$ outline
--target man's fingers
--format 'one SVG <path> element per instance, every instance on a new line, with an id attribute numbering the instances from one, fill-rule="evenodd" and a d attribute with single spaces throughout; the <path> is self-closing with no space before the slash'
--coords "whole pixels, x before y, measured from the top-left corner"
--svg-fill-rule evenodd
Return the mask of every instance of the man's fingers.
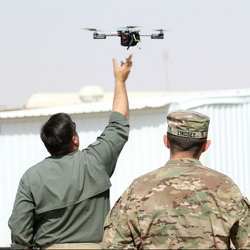
<path id="1" fill-rule="evenodd" d="M 125 64 L 130 67 L 132 66 L 132 59 L 131 61 L 132 57 L 132 53 L 130 56 L 129 54 L 129 57 L 125 59 L 125 62 L 123 61 L 120 62 L 120 65 L 122 68 Z M 116 59 L 113 58 L 112 61 L 114 70 L 115 68 L 116 70 L 119 66 L 116 60 Z"/>
<path id="2" fill-rule="evenodd" d="M 132 54 L 130 54 L 126 60 L 127 61 L 131 61 L 132 57 Z"/>
<path id="3" fill-rule="evenodd" d="M 130 66 L 132 65 L 132 54 L 130 54 L 128 58 L 126 60 L 127 65 Z"/>

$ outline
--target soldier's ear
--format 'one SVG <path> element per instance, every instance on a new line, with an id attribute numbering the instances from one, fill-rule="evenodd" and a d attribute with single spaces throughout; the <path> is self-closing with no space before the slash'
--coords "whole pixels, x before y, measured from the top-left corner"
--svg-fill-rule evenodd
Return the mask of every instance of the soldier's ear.
<path id="1" fill-rule="evenodd" d="M 74 134 L 76 135 L 73 135 L 72 140 L 72 142 L 75 147 L 79 147 L 80 141 L 79 143 L 79 138 L 78 134 Z"/>
<path id="2" fill-rule="evenodd" d="M 211 140 L 207 140 L 206 143 L 205 142 L 203 148 L 202 152 L 208 151 L 206 150 L 210 147 L 211 143 Z"/>
<path id="3" fill-rule="evenodd" d="M 163 137 L 164 145 L 168 148 L 170 148 L 170 144 L 168 138 L 169 137 L 165 134 Z"/>

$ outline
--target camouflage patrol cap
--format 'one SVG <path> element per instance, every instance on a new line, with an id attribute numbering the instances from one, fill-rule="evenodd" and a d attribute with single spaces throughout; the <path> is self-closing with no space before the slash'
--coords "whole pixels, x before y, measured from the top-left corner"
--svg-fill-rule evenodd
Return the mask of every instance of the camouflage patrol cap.
<path id="1" fill-rule="evenodd" d="M 175 112 L 169 113 L 167 117 L 168 127 L 168 133 L 173 135 L 182 137 L 199 138 L 206 138 L 208 134 L 209 121 L 210 121 L 209 117 L 200 113 L 192 111 L 177 111 Z"/>

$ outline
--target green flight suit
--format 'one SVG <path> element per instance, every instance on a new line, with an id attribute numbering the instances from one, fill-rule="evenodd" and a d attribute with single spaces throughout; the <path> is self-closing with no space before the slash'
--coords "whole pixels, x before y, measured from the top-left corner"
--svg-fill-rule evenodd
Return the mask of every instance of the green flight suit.
<path id="1" fill-rule="evenodd" d="M 104 220 L 110 208 L 109 193 L 109 189 L 111 185 L 110 178 L 113 173 L 119 155 L 128 138 L 129 128 L 128 120 L 121 114 L 117 112 L 112 112 L 108 125 L 100 136 L 95 142 L 82 151 L 76 151 L 61 157 L 49 157 L 27 170 L 21 179 L 18 189 L 12 214 L 9 220 L 9 226 L 11 230 L 13 247 L 22 246 L 48 246 L 52 244 L 59 243 L 100 242 L 102 238 Z"/>

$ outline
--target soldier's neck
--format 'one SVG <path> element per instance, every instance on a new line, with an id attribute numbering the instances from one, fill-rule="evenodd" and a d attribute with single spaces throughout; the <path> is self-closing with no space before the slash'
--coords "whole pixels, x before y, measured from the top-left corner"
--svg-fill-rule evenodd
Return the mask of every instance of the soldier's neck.
<path id="1" fill-rule="evenodd" d="M 171 152 L 170 156 L 170 160 L 175 160 L 183 158 L 191 158 L 199 160 L 201 154 L 197 155 L 192 155 L 194 154 L 187 151 L 182 151 L 184 152 L 177 152 L 173 154 Z"/>

